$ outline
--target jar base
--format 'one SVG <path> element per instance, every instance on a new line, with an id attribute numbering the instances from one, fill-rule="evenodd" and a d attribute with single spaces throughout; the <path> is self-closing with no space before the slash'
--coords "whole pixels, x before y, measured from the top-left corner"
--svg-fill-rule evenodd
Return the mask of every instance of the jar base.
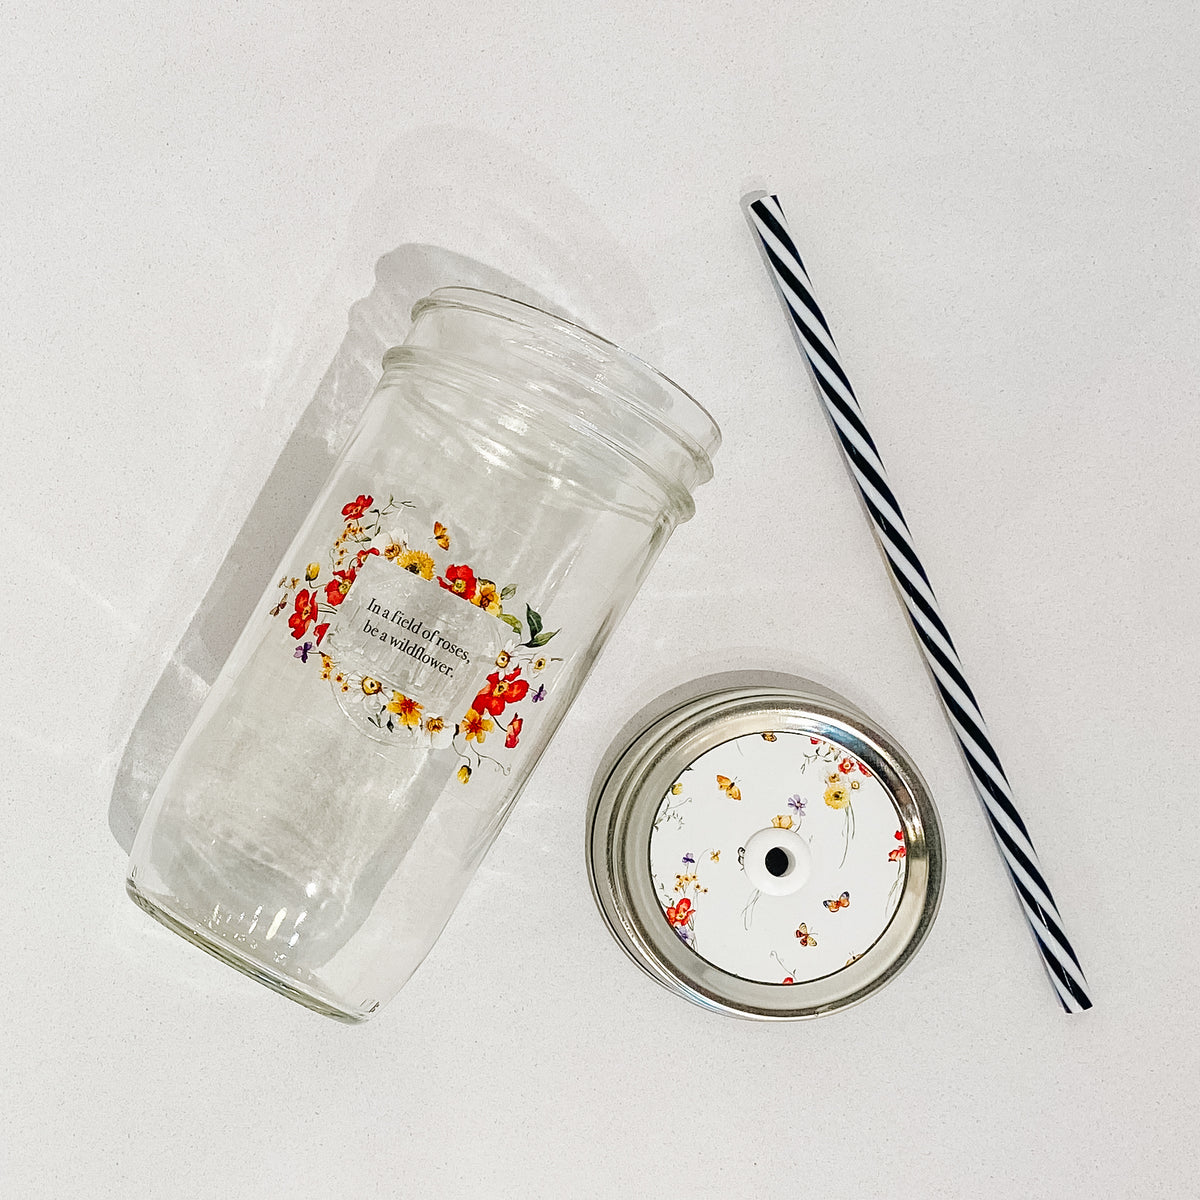
<path id="1" fill-rule="evenodd" d="M 379 1006 L 375 1005 L 368 1011 L 357 1011 L 343 1008 L 329 998 L 305 989 L 297 981 L 272 971 L 263 964 L 239 952 L 227 943 L 213 936 L 183 916 L 173 912 L 156 899 L 152 899 L 140 890 L 132 878 L 126 878 L 126 892 L 136 905 L 172 932 L 226 964 L 290 1000 L 314 1012 L 346 1024 L 361 1024 L 369 1020 Z"/>

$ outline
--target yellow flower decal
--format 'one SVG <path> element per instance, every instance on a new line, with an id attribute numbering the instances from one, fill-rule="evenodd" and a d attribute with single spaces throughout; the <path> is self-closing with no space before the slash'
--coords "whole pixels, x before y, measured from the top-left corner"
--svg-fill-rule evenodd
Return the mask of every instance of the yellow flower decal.
<path id="1" fill-rule="evenodd" d="M 720 861 L 720 850 L 715 850 L 710 853 L 710 861 L 715 863 Z"/>
<path id="2" fill-rule="evenodd" d="M 393 697 L 386 707 L 387 711 L 396 715 L 402 725 L 413 727 L 420 725 L 422 706 L 414 700 L 397 691 L 393 691 Z"/>
<path id="3" fill-rule="evenodd" d="M 424 728 L 427 733 L 431 735 L 443 732 L 445 728 L 445 722 L 443 718 L 438 716 L 429 716 L 424 723 Z"/>
<path id="4" fill-rule="evenodd" d="M 511 654 L 506 650 L 502 650 L 497 656 L 495 660 L 495 664 L 498 668 L 503 669 L 507 667 L 511 660 Z"/>
<path id="5" fill-rule="evenodd" d="M 306 568 L 305 577 L 306 581 L 312 582 L 318 577 L 320 570 L 320 566 L 318 562 L 310 562 Z"/>
<path id="6" fill-rule="evenodd" d="M 794 823 L 793 818 L 789 815 L 784 815 L 780 814 L 773 817 L 772 822 L 773 827 L 781 829 L 791 829 Z"/>
<path id="7" fill-rule="evenodd" d="M 471 776 L 471 769 L 469 765 L 463 764 L 458 769 L 456 773 L 458 779 L 462 784 L 466 784 L 469 780 Z"/>
<path id="8" fill-rule="evenodd" d="M 489 613 L 496 614 L 502 611 L 500 596 L 495 584 L 491 580 L 479 579 L 478 588 L 471 602 Z"/>
<path id="9" fill-rule="evenodd" d="M 405 551 L 405 546 L 401 543 L 394 540 L 390 540 L 383 550 L 383 556 L 389 561 L 396 562 Z"/>
<path id="10" fill-rule="evenodd" d="M 418 575 L 424 579 L 429 580 L 433 578 L 435 567 L 432 557 L 424 551 L 414 550 L 408 550 L 399 555 L 398 564 L 401 568 Z"/>
<path id="11" fill-rule="evenodd" d="M 364 676 L 361 681 L 361 687 L 364 694 L 369 696 L 378 694 L 383 690 L 383 686 L 381 682 L 371 677 Z"/>
<path id="12" fill-rule="evenodd" d="M 824 793 L 824 800 L 827 806 L 836 810 L 843 810 L 849 805 L 850 799 L 849 790 L 844 783 L 836 782 L 827 787 Z"/>
<path id="13" fill-rule="evenodd" d="M 467 741 L 474 740 L 478 743 L 482 744 L 486 736 L 494 727 L 492 720 L 471 708 L 464 717 L 461 726 Z"/>
<path id="14" fill-rule="evenodd" d="M 536 658 L 531 665 L 533 670 L 539 672 L 545 669 L 549 660 L 545 656 L 541 656 Z"/>
<path id="15" fill-rule="evenodd" d="M 672 795 L 679 795 L 683 792 L 683 787 L 682 783 L 676 782 L 670 789 Z"/>

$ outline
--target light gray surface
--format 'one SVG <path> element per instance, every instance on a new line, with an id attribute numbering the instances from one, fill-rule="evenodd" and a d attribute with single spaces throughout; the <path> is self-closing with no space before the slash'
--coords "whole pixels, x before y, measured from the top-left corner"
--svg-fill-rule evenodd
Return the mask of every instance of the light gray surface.
<path id="1" fill-rule="evenodd" d="M 252 4 L 10 6 L 0 41 L 0 348 L 4 401 L 3 865 L 0 1186 L 6 1196 L 764 1196 L 1184 1196 L 1196 1193 L 1200 1060 L 1194 1030 L 1197 727 L 1196 500 L 1198 263 L 1196 17 L 1186 3 L 1039 8 L 1015 4 L 354 6 Z M 414 274 L 460 257 L 517 279 L 674 375 L 714 412 L 727 434 L 714 479 L 654 570 L 444 937 L 400 998 L 366 1029 L 347 1030 L 287 1004 L 157 928 L 127 902 L 108 811 L 128 735 L 341 345 L 351 304 L 371 293 L 377 259 Z M 948 884 L 933 934 L 902 977 L 858 1008 L 800 1027 L 761 1026 L 714 1017 L 659 989 L 626 961 L 591 905 L 581 847 L 591 773 L 626 715 L 685 677 L 756 664 L 793 669 L 841 691 L 896 735 L 924 772 L 945 821 Z M 736 201 L 759 185 L 779 191 L 1091 982 L 1097 1009 L 1067 1019 L 1053 997 Z M 161 737 L 177 737 L 182 704 L 161 715 Z"/>

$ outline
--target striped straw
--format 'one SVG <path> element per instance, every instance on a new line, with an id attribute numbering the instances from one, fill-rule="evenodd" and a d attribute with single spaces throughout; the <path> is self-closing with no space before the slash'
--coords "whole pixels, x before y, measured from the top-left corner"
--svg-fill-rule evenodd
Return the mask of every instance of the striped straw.
<path id="1" fill-rule="evenodd" d="M 743 199 L 822 399 L 870 518 L 942 701 L 993 834 L 1055 990 L 1066 1012 L 1080 1012 L 1092 1006 L 1083 972 L 1068 939 L 1026 827 L 1014 803 L 1006 777 L 948 631 L 942 619 L 929 579 L 914 549 L 911 536 L 851 386 L 776 197 L 759 192 Z"/>

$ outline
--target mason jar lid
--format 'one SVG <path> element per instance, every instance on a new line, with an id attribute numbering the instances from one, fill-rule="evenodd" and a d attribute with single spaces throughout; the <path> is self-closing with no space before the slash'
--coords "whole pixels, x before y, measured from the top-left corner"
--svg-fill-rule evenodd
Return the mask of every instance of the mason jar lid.
<path id="1" fill-rule="evenodd" d="M 645 724 L 598 776 L 589 808 L 587 858 L 594 897 L 615 938 L 637 965 L 664 986 L 703 1007 L 751 1019 L 799 1019 L 821 1015 L 858 1002 L 890 980 L 909 961 L 929 931 L 940 901 L 943 873 L 942 836 L 937 812 L 917 768 L 889 735 L 845 700 L 806 680 L 782 687 L 775 681 L 729 686 L 700 681 L 691 694 Z"/>

